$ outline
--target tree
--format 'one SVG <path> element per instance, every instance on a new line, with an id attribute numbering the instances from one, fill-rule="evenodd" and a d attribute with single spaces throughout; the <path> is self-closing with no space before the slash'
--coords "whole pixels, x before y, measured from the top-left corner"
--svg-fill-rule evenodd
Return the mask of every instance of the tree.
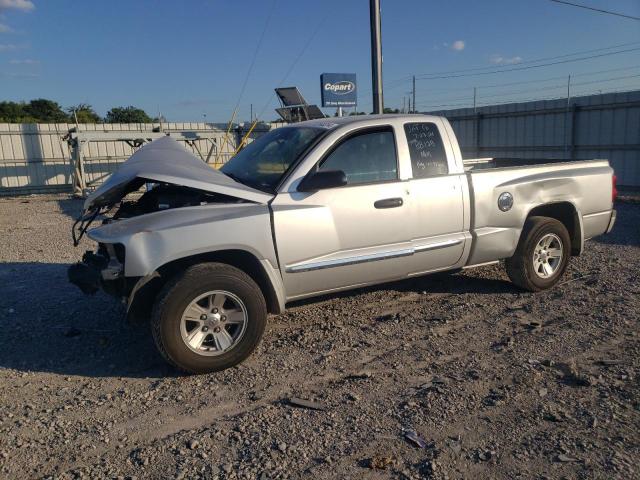
<path id="1" fill-rule="evenodd" d="M 14 102 L 8 101 L 0 102 L 0 122 L 17 123 L 28 123 L 67 122 L 69 118 L 66 113 L 62 110 L 59 104 L 53 101 L 45 99 L 35 99 L 28 103 L 22 102 Z"/>
<path id="2" fill-rule="evenodd" d="M 131 106 L 126 107 L 114 107 L 106 114 L 106 123 L 152 123 L 153 119 L 147 115 L 147 114 L 144 110 Z"/>
<path id="3" fill-rule="evenodd" d="M 24 101 L 20 103 L 8 101 L 0 102 L 0 123 L 28 123 L 36 120 L 28 116 L 24 109 L 25 105 Z"/>
<path id="4" fill-rule="evenodd" d="M 383 113 L 386 114 L 395 114 L 399 113 L 399 109 L 393 109 L 386 107 L 383 109 Z"/>
<path id="5" fill-rule="evenodd" d="M 75 106 L 69 107 L 67 110 L 72 120 L 75 121 L 76 117 L 78 123 L 98 123 L 102 122 L 102 118 L 97 114 L 91 105 L 82 103 Z M 74 116 L 74 111 L 75 113 L 75 119 Z"/>
<path id="6" fill-rule="evenodd" d="M 60 123 L 69 121 L 68 115 L 64 112 L 59 104 L 51 100 L 39 98 L 39 99 L 32 100 L 24 106 L 25 113 L 39 122 L 45 123 L 49 122 L 54 123 Z"/>

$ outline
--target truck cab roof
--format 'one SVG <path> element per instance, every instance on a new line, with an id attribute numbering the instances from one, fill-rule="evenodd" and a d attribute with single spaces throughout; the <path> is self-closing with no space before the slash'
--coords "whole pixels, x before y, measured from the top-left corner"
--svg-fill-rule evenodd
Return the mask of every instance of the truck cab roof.
<path id="1" fill-rule="evenodd" d="M 291 126 L 317 126 L 326 128 L 328 127 L 361 124 L 364 126 L 379 124 L 381 120 L 392 121 L 400 120 L 413 121 L 432 121 L 443 118 L 438 116 L 419 114 L 374 114 L 370 115 L 356 115 L 340 117 L 329 117 L 322 119 L 317 119 L 291 124 Z"/>

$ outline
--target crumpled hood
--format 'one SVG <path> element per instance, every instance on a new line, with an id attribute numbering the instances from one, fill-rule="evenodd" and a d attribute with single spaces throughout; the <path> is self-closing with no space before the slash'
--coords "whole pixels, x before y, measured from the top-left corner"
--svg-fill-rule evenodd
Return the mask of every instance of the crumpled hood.
<path id="1" fill-rule="evenodd" d="M 156 140 L 142 147 L 118 168 L 101 186 L 88 196 L 84 204 L 84 210 L 116 203 L 129 192 L 137 188 L 143 180 L 162 182 L 189 187 L 196 189 L 225 195 L 257 203 L 266 204 L 273 196 L 237 182 L 202 161 L 187 150 L 175 140 L 167 136 Z"/>

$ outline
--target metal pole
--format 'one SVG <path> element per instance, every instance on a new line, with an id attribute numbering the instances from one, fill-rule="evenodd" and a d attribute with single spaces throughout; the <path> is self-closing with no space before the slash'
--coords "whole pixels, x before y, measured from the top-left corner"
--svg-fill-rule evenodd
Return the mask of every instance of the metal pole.
<path id="1" fill-rule="evenodd" d="M 370 0 L 370 19 L 371 41 L 372 86 L 373 96 L 373 114 L 379 114 L 383 113 L 383 106 L 382 73 L 381 33 L 380 0 Z"/>
<path id="2" fill-rule="evenodd" d="M 474 88 L 473 101 L 474 114 L 475 113 L 477 112 L 476 105 L 476 94 L 477 90 L 475 86 Z"/>
<path id="3" fill-rule="evenodd" d="M 569 111 L 570 103 L 570 93 L 571 75 L 569 75 L 567 85 L 567 97 L 565 115 L 564 129 L 565 151 L 565 158 L 568 157 L 568 153 L 569 149 L 568 144 L 569 143 L 568 132 Z"/>
<path id="4" fill-rule="evenodd" d="M 416 100 L 415 99 L 416 94 L 415 79 L 415 75 L 413 75 L 412 80 L 412 103 L 414 111 L 415 111 L 416 108 L 415 105 Z M 410 113 L 412 113 L 410 107 L 409 112 Z"/>
<path id="5" fill-rule="evenodd" d="M 253 105 L 251 102 L 250 107 L 250 122 L 253 122 Z"/>
<path id="6" fill-rule="evenodd" d="M 402 113 L 406 113 L 406 98 L 407 97 L 403 96 L 403 102 Z"/>

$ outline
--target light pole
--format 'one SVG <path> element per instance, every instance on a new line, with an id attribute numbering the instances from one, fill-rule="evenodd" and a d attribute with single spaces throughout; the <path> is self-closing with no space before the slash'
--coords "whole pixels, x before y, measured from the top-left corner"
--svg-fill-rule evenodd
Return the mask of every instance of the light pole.
<path id="1" fill-rule="evenodd" d="M 371 54 L 372 76 L 373 106 L 373 114 L 379 114 L 383 113 L 382 67 L 381 34 L 380 0 L 370 0 L 370 19 L 371 41 Z"/>

